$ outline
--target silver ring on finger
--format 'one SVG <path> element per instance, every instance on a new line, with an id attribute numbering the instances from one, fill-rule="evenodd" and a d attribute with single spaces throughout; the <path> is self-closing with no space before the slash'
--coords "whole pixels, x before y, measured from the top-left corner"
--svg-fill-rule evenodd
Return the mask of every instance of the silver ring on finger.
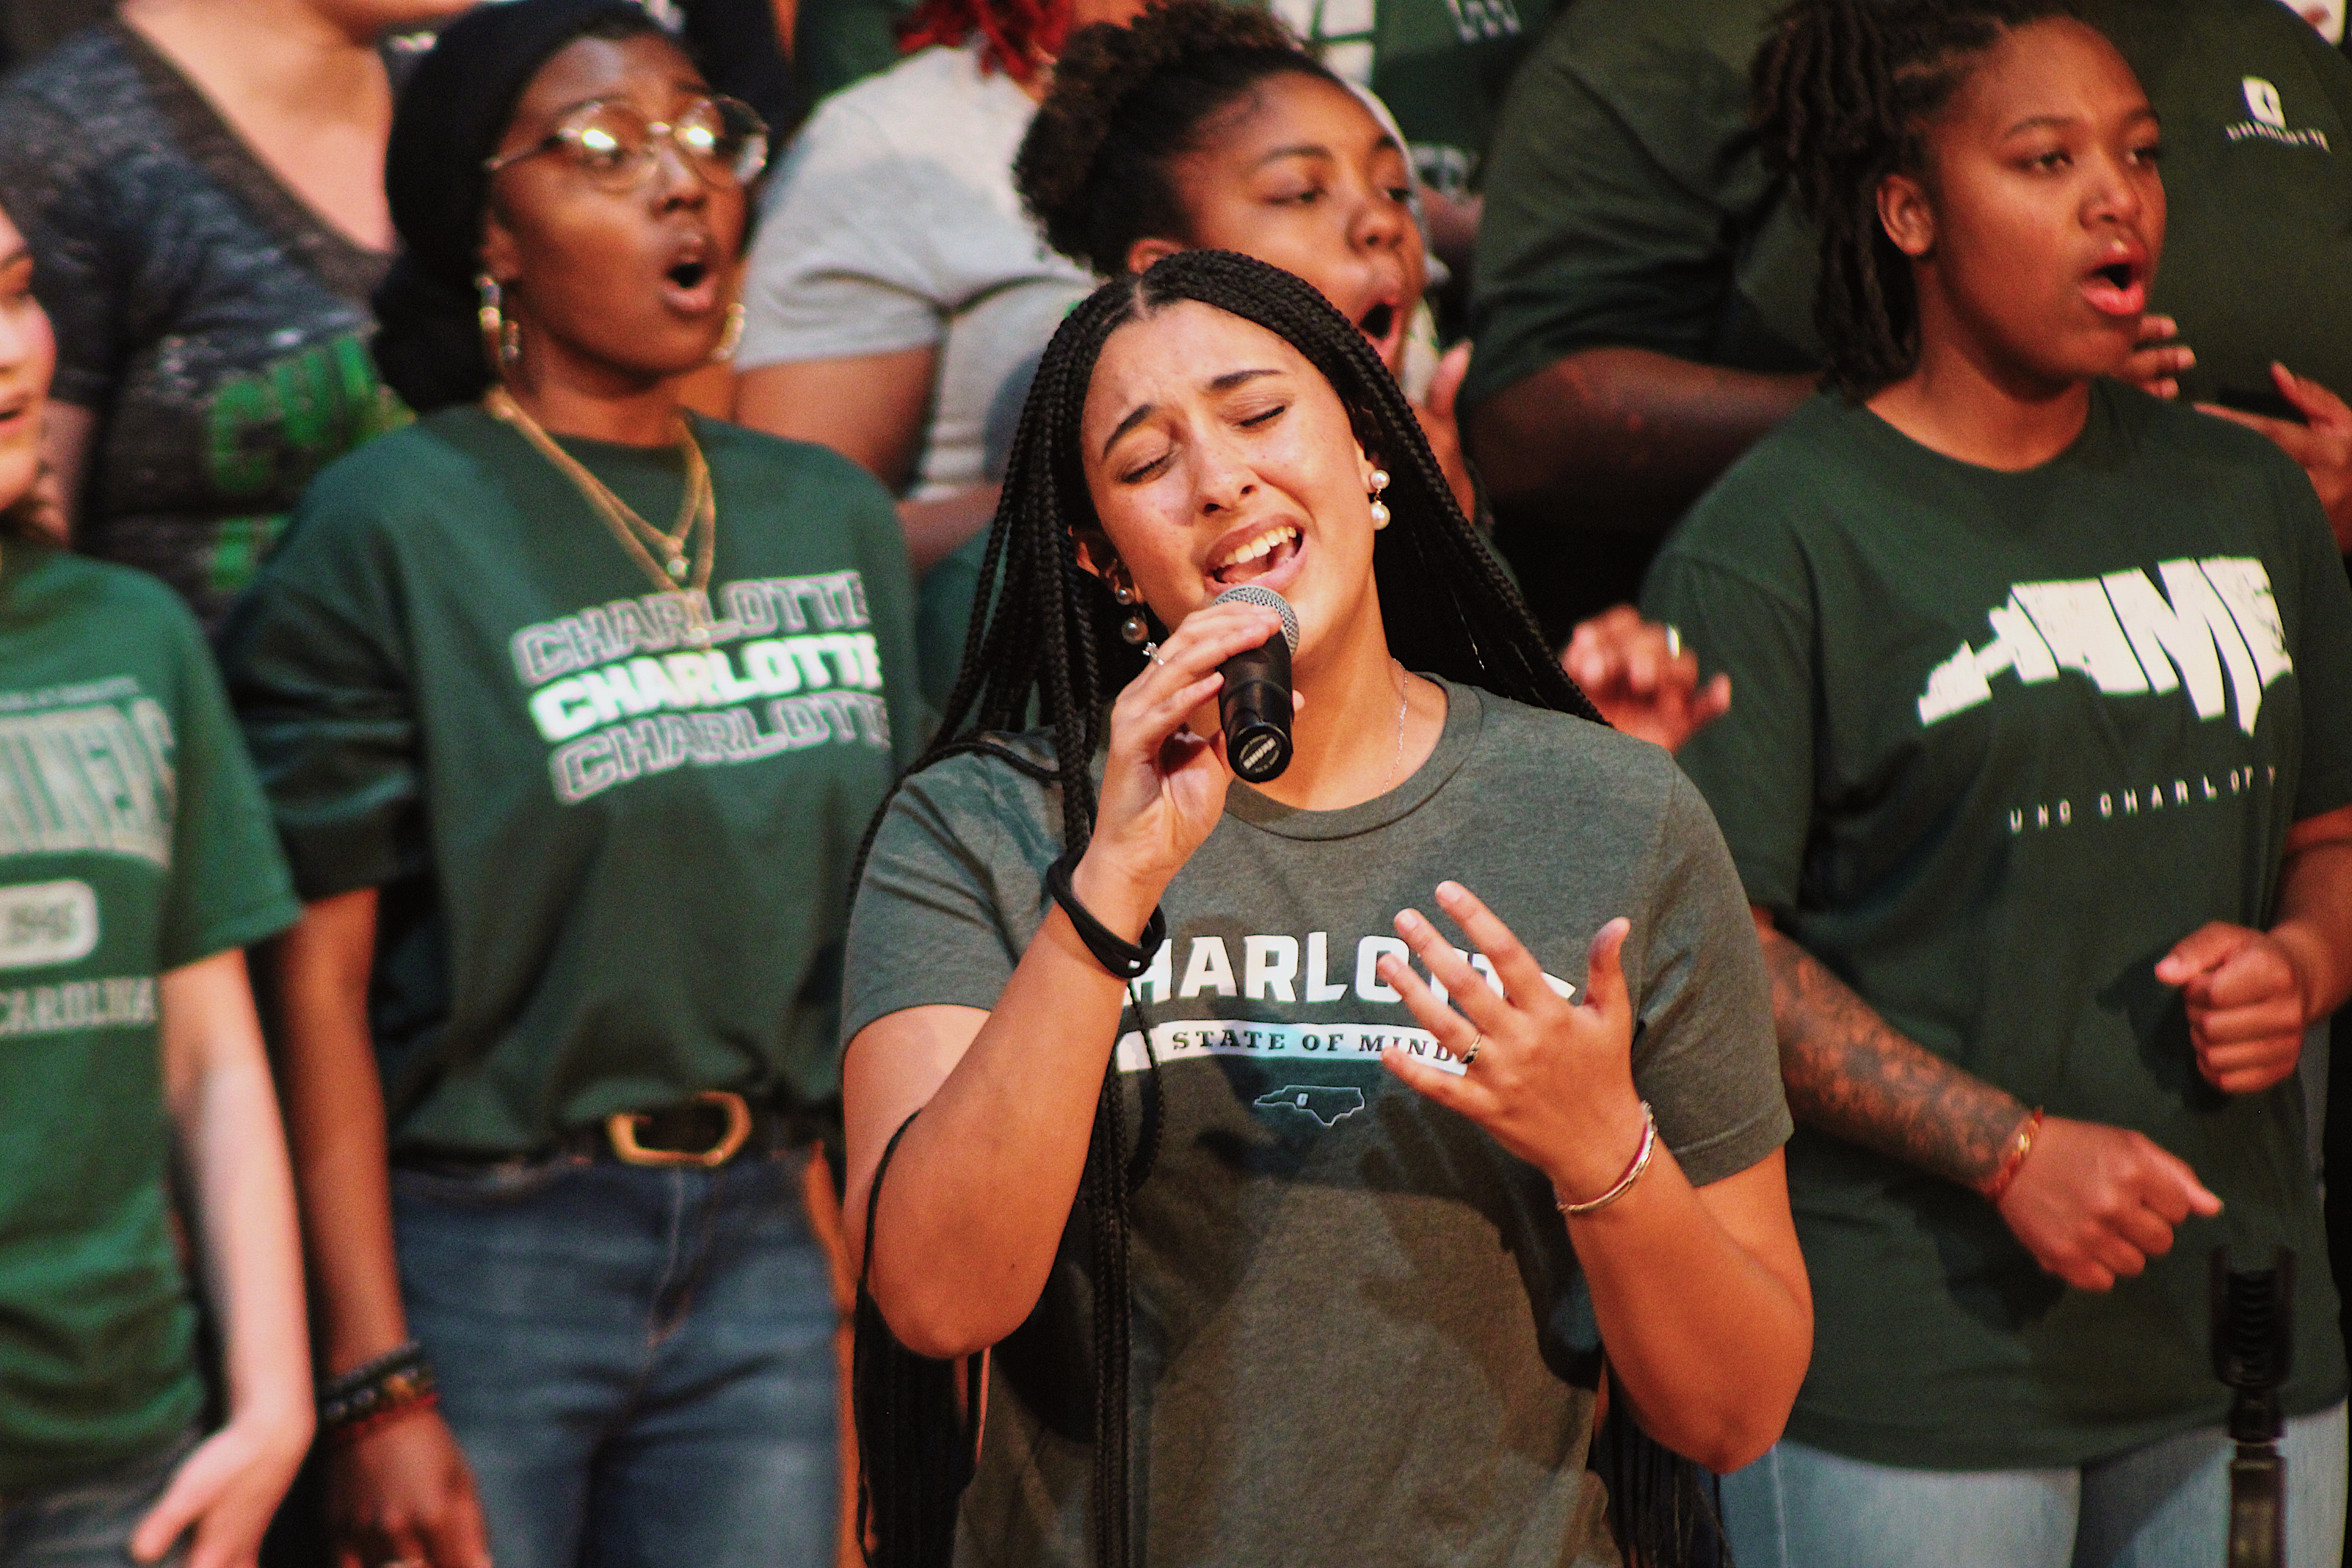
<path id="1" fill-rule="evenodd" d="M 1678 658 L 1682 650 L 1682 639 L 1678 627 L 1669 623 L 1664 628 L 1669 658 Z"/>
<path id="2" fill-rule="evenodd" d="M 1465 1072 L 1475 1061 L 1484 1040 L 1484 1033 L 1480 1031 L 1466 1050 L 1462 1053 L 1460 1059 Z"/>
<path id="3" fill-rule="evenodd" d="M 1168 667 L 1168 661 L 1160 652 L 1159 645 L 1155 641 L 1148 643 L 1144 646 L 1143 652 L 1150 662 L 1163 668 Z"/>

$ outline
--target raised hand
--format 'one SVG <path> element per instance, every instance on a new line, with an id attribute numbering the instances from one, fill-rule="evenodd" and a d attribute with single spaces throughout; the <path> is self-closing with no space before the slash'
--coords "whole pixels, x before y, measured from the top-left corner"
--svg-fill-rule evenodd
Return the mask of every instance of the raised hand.
<path id="1" fill-rule="evenodd" d="M 1435 889 L 1439 905 L 1489 960 L 1503 988 L 1500 994 L 1415 910 L 1398 914 L 1395 930 L 1448 993 L 1443 1002 L 1401 957 L 1383 958 L 1381 977 L 1399 992 L 1414 1016 L 1457 1060 L 1475 1052 L 1467 1070 L 1456 1076 L 1394 1047 L 1383 1054 L 1384 1065 L 1422 1095 L 1475 1121 L 1513 1154 L 1546 1172 L 1563 1198 L 1580 1201 L 1603 1193 L 1622 1175 L 1641 1140 L 1643 1116 L 1631 1073 L 1632 1010 L 1618 960 L 1629 922 L 1612 920 L 1592 939 L 1584 999 L 1574 1004 L 1552 991 L 1538 962 L 1500 920 L 1465 889 L 1449 880 Z"/>
<path id="2" fill-rule="evenodd" d="M 2079 1289 L 2104 1291 L 2145 1269 L 2147 1258 L 2169 1252 L 2176 1227 L 2191 1213 L 2210 1216 L 2221 1211 L 2221 1199 L 2202 1186 L 2189 1165 L 2136 1131 L 2048 1116 L 1997 1208 L 2002 1218 L 2044 1269 Z"/>
<path id="3" fill-rule="evenodd" d="M 425 1411 L 364 1434 L 334 1453 L 329 1464 L 330 1521 L 338 1543 L 336 1568 L 492 1568 L 486 1530 L 470 1471 L 446 1423 L 436 1412 Z"/>
<path id="4" fill-rule="evenodd" d="M 1233 775 L 1225 761 L 1222 731 L 1212 721 L 1205 736 L 1186 729 L 1187 720 L 1213 700 L 1223 681 L 1218 667 L 1227 658 L 1281 633 L 1279 615 L 1262 605 L 1231 603 L 1206 606 L 1189 615 L 1113 703 L 1107 761 L 1093 839 L 1073 879 L 1083 902 L 1116 931 L 1129 922 L 1139 931 L 1163 888 L 1217 825 Z"/>
<path id="5" fill-rule="evenodd" d="M 2199 404 L 2200 411 L 2238 423 L 2268 437 L 2305 470 L 2326 512 L 2340 552 L 2352 555 L 2352 406 L 2316 381 L 2293 374 L 2284 364 L 2273 363 L 2271 374 L 2283 397 L 2304 416 L 2302 422 L 2263 416 L 2214 405 Z"/>
<path id="6" fill-rule="evenodd" d="M 1475 497 L 1462 444 L 1456 415 L 1456 400 L 1471 358 L 1471 344 L 1465 341 L 1447 352 L 1440 360 L 1423 400 L 1412 405 L 1430 447 L 1465 517 L 1475 521 Z"/>
<path id="7" fill-rule="evenodd" d="M 2151 314 L 2143 317 L 2140 338 L 2123 367 L 2116 372 L 2117 377 L 2154 395 L 2169 399 L 2179 395 L 2178 375 L 2196 363 L 2193 350 L 2178 342 L 2179 327 L 2175 318 Z"/>
<path id="8" fill-rule="evenodd" d="M 2224 922 L 2210 922 L 2182 941 L 2155 967 L 2158 979 L 2182 991 L 2200 1074 L 2217 1088 L 2232 1094 L 2257 1093 L 2281 1081 L 2296 1070 L 2308 1016 L 2306 985 L 2287 948 L 2268 933 Z"/>
<path id="9" fill-rule="evenodd" d="M 1731 700 L 1730 676 L 1721 672 L 1701 687 L 1699 661 L 1671 626 L 1643 619 L 1634 606 L 1621 604 L 1579 625 L 1561 658 L 1562 666 L 1614 727 L 1675 752 L 1702 727 L 1728 710 Z"/>

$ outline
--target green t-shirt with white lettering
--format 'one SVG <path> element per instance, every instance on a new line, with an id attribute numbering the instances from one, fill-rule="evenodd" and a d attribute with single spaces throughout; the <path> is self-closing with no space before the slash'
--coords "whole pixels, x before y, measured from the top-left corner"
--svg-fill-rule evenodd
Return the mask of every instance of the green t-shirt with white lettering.
<path id="1" fill-rule="evenodd" d="M 1824 395 L 1801 407 L 1701 500 L 1659 556 L 1643 604 L 1733 678 L 1733 708 L 1679 753 L 1719 819 L 1749 898 L 1908 1038 L 2053 1114 L 2137 1129 L 2185 1160 L 2225 1205 L 2219 1217 L 2185 1222 L 2170 1254 L 2106 1294 L 2073 1290 L 2042 1271 L 1990 1205 L 1963 1188 L 1804 1126 L 1790 1145 L 1790 1195 L 1814 1287 L 1816 1349 L 1789 1434 L 1866 1461 L 1938 1469 L 2074 1465 L 2221 1417 L 2227 1401 L 2208 1353 L 2210 1256 L 2224 1243 L 2250 1268 L 2284 1244 L 2299 1254 L 2291 1413 L 2312 1413 L 2345 1396 L 2345 1363 L 2296 1078 L 2259 1094 L 2226 1097 L 2198 1075 L 2183 1004 L 2152 972 L 2171 946 L 2208 922 L 2269 923 L 2289 826 L 2352 800 L 2352 597 L 2310 484 L 2270 442 L 2233 426 L 2102 381 L 2079 439 L 2044 466 L 2009 474 L 1951 460 L 1911 441 L 1866 409 Z"/>
<path id="2" fill-rule="evenodd" d="M 203 1406 L 190 1283 L 176 1249 L 167 1177 L 171 1135 L 161 1076 L 159 975 L 276 933 L 298 914 L 266 809 L 196 623 L 171 591 L 148 575 L 14 539 L 0 543 L 0 1101 L 8 1125 L 0 1137 L 0 1498 L 75 1479 L 163 1447 Z"/>
<path id="3" fill-rule="evenodd" d="M 1578 0 L 1534 49 L 1512 88 L 1491 153 L 1472 308 L 1475 355 L 1462 394 L 1468 408 L 1577 349 L 1625 345 L 1752 372 L 1809 370 L 1821 353 L 1811 320 L 1818 244 L 1785 184 L 1767 174 L 1750 121 L 1749 63 L 1779 0 Z M 2266 370 L 2274 357 L 2352 396 L 2352 64 L 2277 0 L 2089 0 L 2087 13 L 2134 68 L 2162 122 L 2168 228 L 2150 308 L 2176 317 L 2199 362 L 2181 380 L 2184 398 L 2272 408 L 2278 401 Z"/>
<path id="4" fill-rule="evenodd" d="M 305 899 L 373 887 L 382 893 L 372 1018 L 395 1151 L 522 1154 L 617 1110 L 655 1109 L 715 1088 L 821 1111 L 838 1093 L 834 1035 L 849 868 L 866 823 L 919 735 L 907 562 L 889 496 L 863 470 L 827 450 L 695 419 L 717 498 L 717 554 L 708 594 L 655 590 L 573 483 L 513 430 L 472 406 L 447 410 L 361 449 L 321 476 L 223 637 L 232 691 Z M 566 440 L 564 446 L 642 516 L 667 527 L 684 493 L 680 452 Z"/>
<path id="5" fill-rule="evenodd" d="M 1449 681 L 1445 725 L 1431 758 L 1381 797 L 1339 811 L 1298 811 L 1235 783 L 1219 823 L 1162 895 L 1169 939 L 1137 982 L 1114 1058 L 1139 1145 L 1157 1150 L 1130 1205 L 1138 1563 L 1149 1566 L 1593 1568 L 1617 1561 L 1585 1461 L 1598 1363 L 1591 1303 L 1547 1180 L 1465 1118 L 1423 1099 L 1380 1066 L 1388 1044 L 1460 1070 L 1376 972 L 1382 955 L 1405 953 L 1391 921 L 1452 877 L 1479 894 L 1566 994 L 1583 984 L 1591 936 L 1612 917 L 1633 923 L 1622 956 L 1637 1028 L 1633 1079 L 1691 1182 L 1717 1182 L 1766 1160 L 1788 1135 L 1761 957 L 1722 842 L 1696 793 L 1657 747 Z M 913 775 L 886 815 L 856 901 L 844 1012 L 846 1037 L 890 1012 L 929 1004 L 992 1008 L 1050 907 L 1043 873 L 1062 848 L 1057 795 L 996 758 L 965 754 Z M 1088 1563 L 1092 1412 L 1083 1215 L 1029 1323 L 996 1349 L 981 1468 L 964 1500 L 957 1563 L 1068 1568 Z M 1051 765 L 1034 735 L 1011 742 Z"/>

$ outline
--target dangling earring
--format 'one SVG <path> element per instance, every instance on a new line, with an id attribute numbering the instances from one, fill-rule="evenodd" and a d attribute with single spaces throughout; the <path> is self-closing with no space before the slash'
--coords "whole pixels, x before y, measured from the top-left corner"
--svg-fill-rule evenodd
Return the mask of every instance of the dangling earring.
<path id="1" fill-rule="evenodd" d="M 745 307 L 738 300 L 730 304 L 721 338 L 709 356 L 712 363 L 727 363 L 733 359 L 740 345 L 745 325 Z"/>
<path id="2" fill-rule="evenodd" d="M 520 324 L 502 316 L 502 287 L 486 272 L 478 275 L 476 280 L 480 301 L 477 315 L 486 356 L 494 373 L 501 378 L 520 360 L 521 348 Z"/>
<path id="3" fill-rule="evenodd" d="M 1131 614 L 1123 619 L 1118 629 L 1122 640 L 1131 646 L 1141 646 L 1150 639 L 1150 628 L 1141 613 Z M 1130 583 L 1124 576 L 1111 579 L 1111 592 L 1116 602 L 1126 608 L 1139 604 L 1140 596 Z"/>
<path id="4" fill-rule="evenodd" d="M 1391 484 L 1391 479 L 1385 470 L 1375 468 L 1370 477 L 1370 513 L 1373 528 L 1376 531 L 1385 529 L 1392 519 L 1390 510 L 1380 499 L 1381 493 Z"/>

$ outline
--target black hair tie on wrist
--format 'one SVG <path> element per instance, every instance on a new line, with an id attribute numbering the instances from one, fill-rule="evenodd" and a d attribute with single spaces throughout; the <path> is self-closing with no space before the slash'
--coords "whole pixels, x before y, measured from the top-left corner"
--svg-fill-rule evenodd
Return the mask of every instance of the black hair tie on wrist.
<path id="1" fill-rule="evenodd" d="M 1123 940 L 1096 919 L 1076 897 L 1071 873 L 1083 852 L 1083 846 L 1072 847 L 1050 865 L 1045 873 L 1045 883 L 1055 902 L 1062 908 L 1090 952 L 1106 970 L 1124 981 L 1131 981 L 1149 969 L 1153 955 L 1167 940 L 1167 926 L 1163 911 L 1156 905 L 1138 945 Z"/>

